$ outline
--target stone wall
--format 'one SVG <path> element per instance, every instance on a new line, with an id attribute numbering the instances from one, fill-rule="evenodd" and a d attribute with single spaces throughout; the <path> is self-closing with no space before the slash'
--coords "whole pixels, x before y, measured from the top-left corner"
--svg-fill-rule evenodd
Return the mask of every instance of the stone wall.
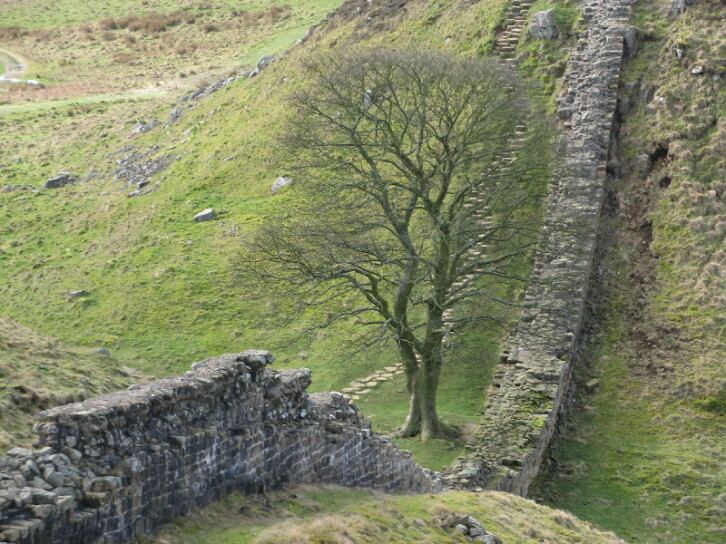
<path id="1" fill-rule="evenodd" d="M 535 259 L 534 280 L 526 292 L 522 321 L 501 359 L 488 395 L 488 406 L 480 429 L 468 445 L 469 451 L 446 472 L 445 481 L 455 487 L 490 487 L 525 495 L 540 466 L 554 432 L 571 381 L 572 365 L 577 358 L 578 335 L 584 312 L 603 200 L 607 161 L 616 112 L 618 79 L 624 55 L 635 46 L 634 30 L 627 27 L 634 0 L 581 0 L 580 5 L 586 28 L 581 34 L 563 79 L 563 92 L 559 99 L 561 166 L 551 186 L 541 247 Z"/>
<path id="2" fill-rule="evenodd" d="M 42 413 L 35 428 L 39 438 L 34 451 L 16 447 L 0 460 L 0 543 L 45 544 L 123 543 L 234 491 L 255 495 L 286 483 L 317 482 L 415 492 L 433 492 L 440 487 L 431 473 L 414 463 L 409 454 L 396 448 L 390 441 L 371 432 L 370 424 L 338 393 L 306 394 L 311 378 L 308 369 L 275 372 L 266 368 L 274 358 L 267 352 L 253 351 L 198 362 L 186 375 L 145 383 L 124 391 L 57 408 Z"/>

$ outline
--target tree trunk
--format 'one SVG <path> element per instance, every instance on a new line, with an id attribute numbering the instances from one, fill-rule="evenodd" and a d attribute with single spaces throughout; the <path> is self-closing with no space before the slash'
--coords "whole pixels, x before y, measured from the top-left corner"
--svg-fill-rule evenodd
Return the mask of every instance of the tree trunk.
<path id="1" fill-rule="evenodd" d="M 416 436 L 422 431 L 422 409 L 420 390 L 421 367 L 417 367 L 413 369 L 406 369 L 407 387 L 409 398 L 409 412 L 403 426 L 398 433 L 398 436 L 404 438 Z"/>
<path id="2" fill-rule="evenodd" d="M 436 400 L 441 368 L 441 361 L 424 361 L 413 371 L 406 371 L 407 383 L 407 388 L 409 395 L 409 411 L 405 423 L 397 435 L 404 438 L 416 436 L 420 434 L 423 441 L 444 436 L 446 427 L 439 419 L 436 406 Z"/>
<path id="3" fill-rule="evenodd" d="M 444 427 L 438 417 L 436 405 L 436 399 L 439 381 L 441 366 L 441 361 L 427 361 L 424 367 L 420 381 L 419 387 L 420 393 L 421 428 L 422 441 L 426 441 L 432 438 L 438 438 L 444 436 Z"/>

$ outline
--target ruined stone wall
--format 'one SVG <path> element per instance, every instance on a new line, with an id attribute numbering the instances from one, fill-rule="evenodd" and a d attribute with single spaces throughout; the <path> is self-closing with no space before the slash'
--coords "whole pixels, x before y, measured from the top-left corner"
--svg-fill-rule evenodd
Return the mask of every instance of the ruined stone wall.
<path id="1" fill-rule="evenodd" d="M 457 487 L 490 487 L 525 495 L 538 471 L 551 439 L 569 387 L 592 266 L 606 179 L 606 166 L 617 104 L 617 88 L 622 61 L 635 40 L 633 30 L 627 27 L 634 0 L 581 0 L 580 5 L 586 29 L 581 34 L 564 76 L 563 94 L 558 100 L 561 166 L 551 186 L 541 247 L 535 259 L 534 280 L 526 292 L 522 322 L 517 332 L 512 336 L 499 364 L 489 394 L 485 418 L 477 434 L 468 444 L 469 452 L 447 471 L 445 478 L 448 484 Z"/>
<path id="2" fill-rule="evenodd" d="M 338 393 L 306 394 L 311 375 L 307 369 L 276 372 L 265 367 L 274 359 L 268 352 L 253 351 L 205 360 L 184 375 L 135 386 L 128 390 L 42 412 L 36 426 L 39 439 L 35 451 L 16 447 L 0 460 L 0 543 L 45 544 L 123 543 L 177 517 L 182 516 L 230 492 L 259 493 L 286 483 L 321 482 L 404 491 L 431 492 L 439 488 L 434 478 L 388 440 L 371 432 L 370 424 Z"/>

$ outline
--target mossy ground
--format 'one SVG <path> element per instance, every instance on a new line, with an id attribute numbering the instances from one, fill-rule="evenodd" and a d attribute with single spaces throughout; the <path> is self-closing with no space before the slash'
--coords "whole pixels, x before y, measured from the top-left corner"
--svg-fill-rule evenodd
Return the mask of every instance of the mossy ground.
<path id="1" fill-rule="evenodd" d="M 426 543 L 437 544 L 467 542 L 468 538 L 442 526 L 447 514 L 474 516 L 489 531 L 509 544 L 529 544 L 545 542 L 552 544 L 617 544 L 622 542 L 613 535 L 602 532 L 566 513 L 540 506 L 530 501 L 502 493 L 469 494 L 461 492 L 419 496 L 386 495 L 364 490 L 355 490 L 333 487 L 315 487 L 305 486 L 272 493 L 262 498 L 231 496 L 185 519 L 171 524 L 156 537 L 140 539 L 139 544 L 253 544 L 329 543 L 334 544 L 392 543 L 403 544 Z"/>

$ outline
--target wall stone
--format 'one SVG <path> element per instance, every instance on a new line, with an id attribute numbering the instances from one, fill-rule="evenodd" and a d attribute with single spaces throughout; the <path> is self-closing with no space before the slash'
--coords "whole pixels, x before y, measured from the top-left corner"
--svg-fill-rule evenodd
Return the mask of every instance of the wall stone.
<path id="1" fill-rule="evenodd" d="M 121 544 L 235 491 L 254 495 L 287 483 L 316 482 L 414 492 L 434 492 L 441 487 L 435 475 L 417 465 L 406 451 L 401 451 L 387 439 L 373 433 L 369 422 L 339 393 L 306 394 L 311 378 L 309 369 L 276 371 L 266 368 L 275 358 L 266 351 L 251 351 L 204 360 L 184 375 L 133 386 L 128 390 L 41 412 L 35 428 L 39 438 L 34 451 L 16 447 L 0 460 L 0 544 Z"/>
<path id="2" fill-rule="evenodd" d="M 488 404 L 481 427 L 467 445 L 469 451 L 445 472 L 445 482 L 454 487 L 489 487 L 525 495 L 538 471 L 556 427 L 570 383 L 580 327 L 583 318 L 603 200 L 607 161 L 617 105 L 617 84 L 626 47 L 624 38 L 634 0 L 581 0 L 580 5 L 587 29 L 581 34 L 563 79 L 563 93 L 558 99 L 557 115 L 560 120 L 560 148 L 561 165 L 551 185 L 541 246 L 535 260 L 534 280 L 525 294 L 525 309 L 519 329 L 511 338 L 498 366 L 488 396 Z"/>

